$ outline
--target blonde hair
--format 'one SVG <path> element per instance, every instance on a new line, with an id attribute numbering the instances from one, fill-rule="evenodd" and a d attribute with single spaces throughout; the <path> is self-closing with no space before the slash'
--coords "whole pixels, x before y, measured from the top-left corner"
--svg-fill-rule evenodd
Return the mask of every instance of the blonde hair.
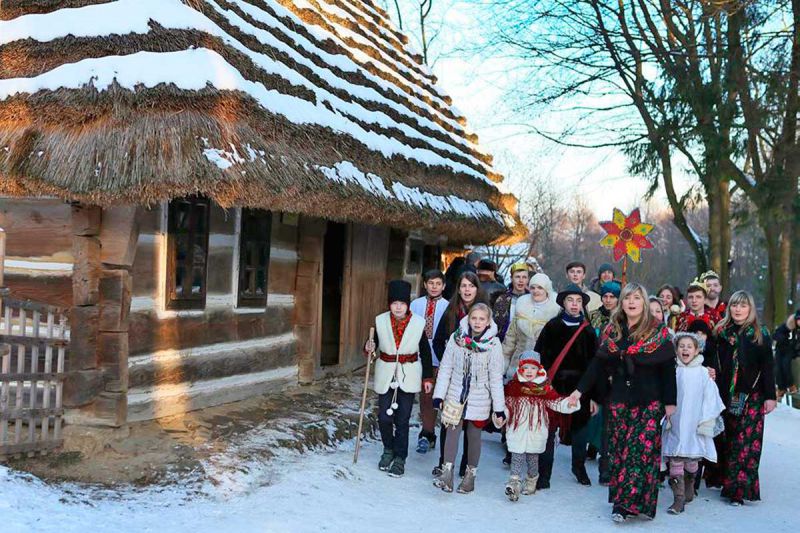
<path id="1" fill-rule="evenodd" d="M 752 295 L 748 291 L 740 290 L 732 294 L 727 305 L 724 318 L 716 325 L 715 331 L 717 334 L 722 331 L 734 322 L 730 311 L 733 306 L 745 303 L 749 306 L 749 313 L 741 327 L 745 328 L 752 325 L 754 329 L 754 342 L 759 345 L 763 343 L 763 336 L 760 323 L 758 318 L 755 301 Z"/>
<path id="2" fill-rule="evenodd" d="M 656 320 L 650 312 L 649 303 L 649 298 L 646 289 L 641 284 L 635 283 L 629 283 L 622 290 L 619 297 L 619 303 L 611 315 L 610 323 L 612 330 L 612 338 L 617 341 L 621 339 L 623 323 L 627 322 L 627 317 L 623 309 L 623 302 L 625 298 L 632 294 L 637 293 L 642 297 L 643 303 L 643 310 L 641 318 L 638 323 L 628 330 L 634 341 L 640 341 L 651 336 L 654 330 L 663 325 Z"/>
<path id="3" fill-rule="evenodd" d="M 468 312 L 468 316 L 470 316 L 476 311 L 481 311 L 485 312 L 490 320 L 491 322 L 493 319 L 493 315 L 491 310 L 489 306 L 482 302 L 478 302 L 474 304 L 471 307 Z"/>

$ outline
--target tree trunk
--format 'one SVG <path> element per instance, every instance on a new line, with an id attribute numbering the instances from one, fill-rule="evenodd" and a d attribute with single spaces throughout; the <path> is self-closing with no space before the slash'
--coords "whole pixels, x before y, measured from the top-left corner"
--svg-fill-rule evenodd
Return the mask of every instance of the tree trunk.
<path id="1" fill-rule="evenodd" d="M 787 293 L 786 280 L 781 266 L 784 247 L 781 242 L 781 229 L 775 224 L 769 222 L 768 210 L 766 214 L 762 215 L 761 223 L 765 234 L 768 259 L 768 281 L 764 311 L 764 322 L 771 329 L 787 315 L 786 297 Z"/>
<path id="2" fill-rule="evenodd" d="M 729 181 L 725 179 L 719 181 L 720 199 L 720 219 L 721 223 L 720 234 L 720 249 L 721 259 L 720 270 L 717 271 L 723 288 L 730 287 L 730 267 L 732 239 L 731 226 L 731 197 L 729 185 Z"/>

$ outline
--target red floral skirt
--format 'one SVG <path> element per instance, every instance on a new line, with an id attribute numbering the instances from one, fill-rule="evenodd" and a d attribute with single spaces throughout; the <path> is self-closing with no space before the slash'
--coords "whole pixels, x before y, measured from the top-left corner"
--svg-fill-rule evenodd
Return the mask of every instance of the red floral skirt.
<path id="1" fill-rule="evenodd" d="M 758 473 L 763 442 L 764 422 L 763 400 L 759 394 L 753 394 L 747 400 L 742 415 L 738 416 L 732 415 L 726 411 L 724 415 L 726 437 L 725 448 L 726 463 L 723 483 L 722 496 L 740 502 L 744 500 L 760 501 L 760 489 Z"/>
<path id="2" fill-rule="evenodd" d="M 661 438 L 662 430 L 660 422 L 664 415 L 664 409 L 661 402 L 655 401 L 645 406 L 632 406 L 622 403 L 612 403 L 609 407 L 609 445 L 610 469 L 609 502 L 633 514 L 640 514 L 652 517 L 656 514 L 661 453 Z"/>

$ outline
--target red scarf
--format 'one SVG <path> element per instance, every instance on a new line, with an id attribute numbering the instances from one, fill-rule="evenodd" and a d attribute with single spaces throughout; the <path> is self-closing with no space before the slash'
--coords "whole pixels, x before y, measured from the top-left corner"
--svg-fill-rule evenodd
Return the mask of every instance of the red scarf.
<path id="1" fill-rule="evenodd" d="M 562 428 L 562 433 L 569 428 L 570 417 L 549 409 L 550 402 L 560 400 L 564 397 L 560 395 L 552 388 L 549 380 L 542 385 L 538 385 L 532 382 L 520 382 L 517 375 L 505 386 L 505 398 L 509 414 L 508 425 L 515 429 L 519 427 L 528 412 L 538 406 L 538 416 L 536 420 L 532 417 L 528 417 L 529 430 L 538 427 Z"/>
<path id="2" fill-rule="evenodd" d="M 404 333 L 410 321 L 411 317 L 411 312 L 408 312 L 406 316 L 403 319 L 399 320 L 394 317 L 394 315 L 391 315 L 391 324 L 395 343 L 398 350 L 400 347 Z"/>

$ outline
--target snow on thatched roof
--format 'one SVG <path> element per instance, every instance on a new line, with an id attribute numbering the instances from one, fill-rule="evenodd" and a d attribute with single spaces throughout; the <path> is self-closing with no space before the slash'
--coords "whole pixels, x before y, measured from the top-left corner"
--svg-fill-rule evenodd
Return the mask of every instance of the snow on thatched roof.
<path id="1" fill-rule="evenodd" d="M 476 242 L 517 237 L 524 232 L 518 220 L 516 199 L 502 189 L 501 179 L 445 93 L 381 10 L 366 0 L 7 0 L 0 5 L 0 193 L 18 195 L 44 194 L 107 205 L 119 202 L 148 203 L 185 194 L 207 194 L 224 206 L 244 205 L 410 229 L 435 229 L 457 240 Z"/>

